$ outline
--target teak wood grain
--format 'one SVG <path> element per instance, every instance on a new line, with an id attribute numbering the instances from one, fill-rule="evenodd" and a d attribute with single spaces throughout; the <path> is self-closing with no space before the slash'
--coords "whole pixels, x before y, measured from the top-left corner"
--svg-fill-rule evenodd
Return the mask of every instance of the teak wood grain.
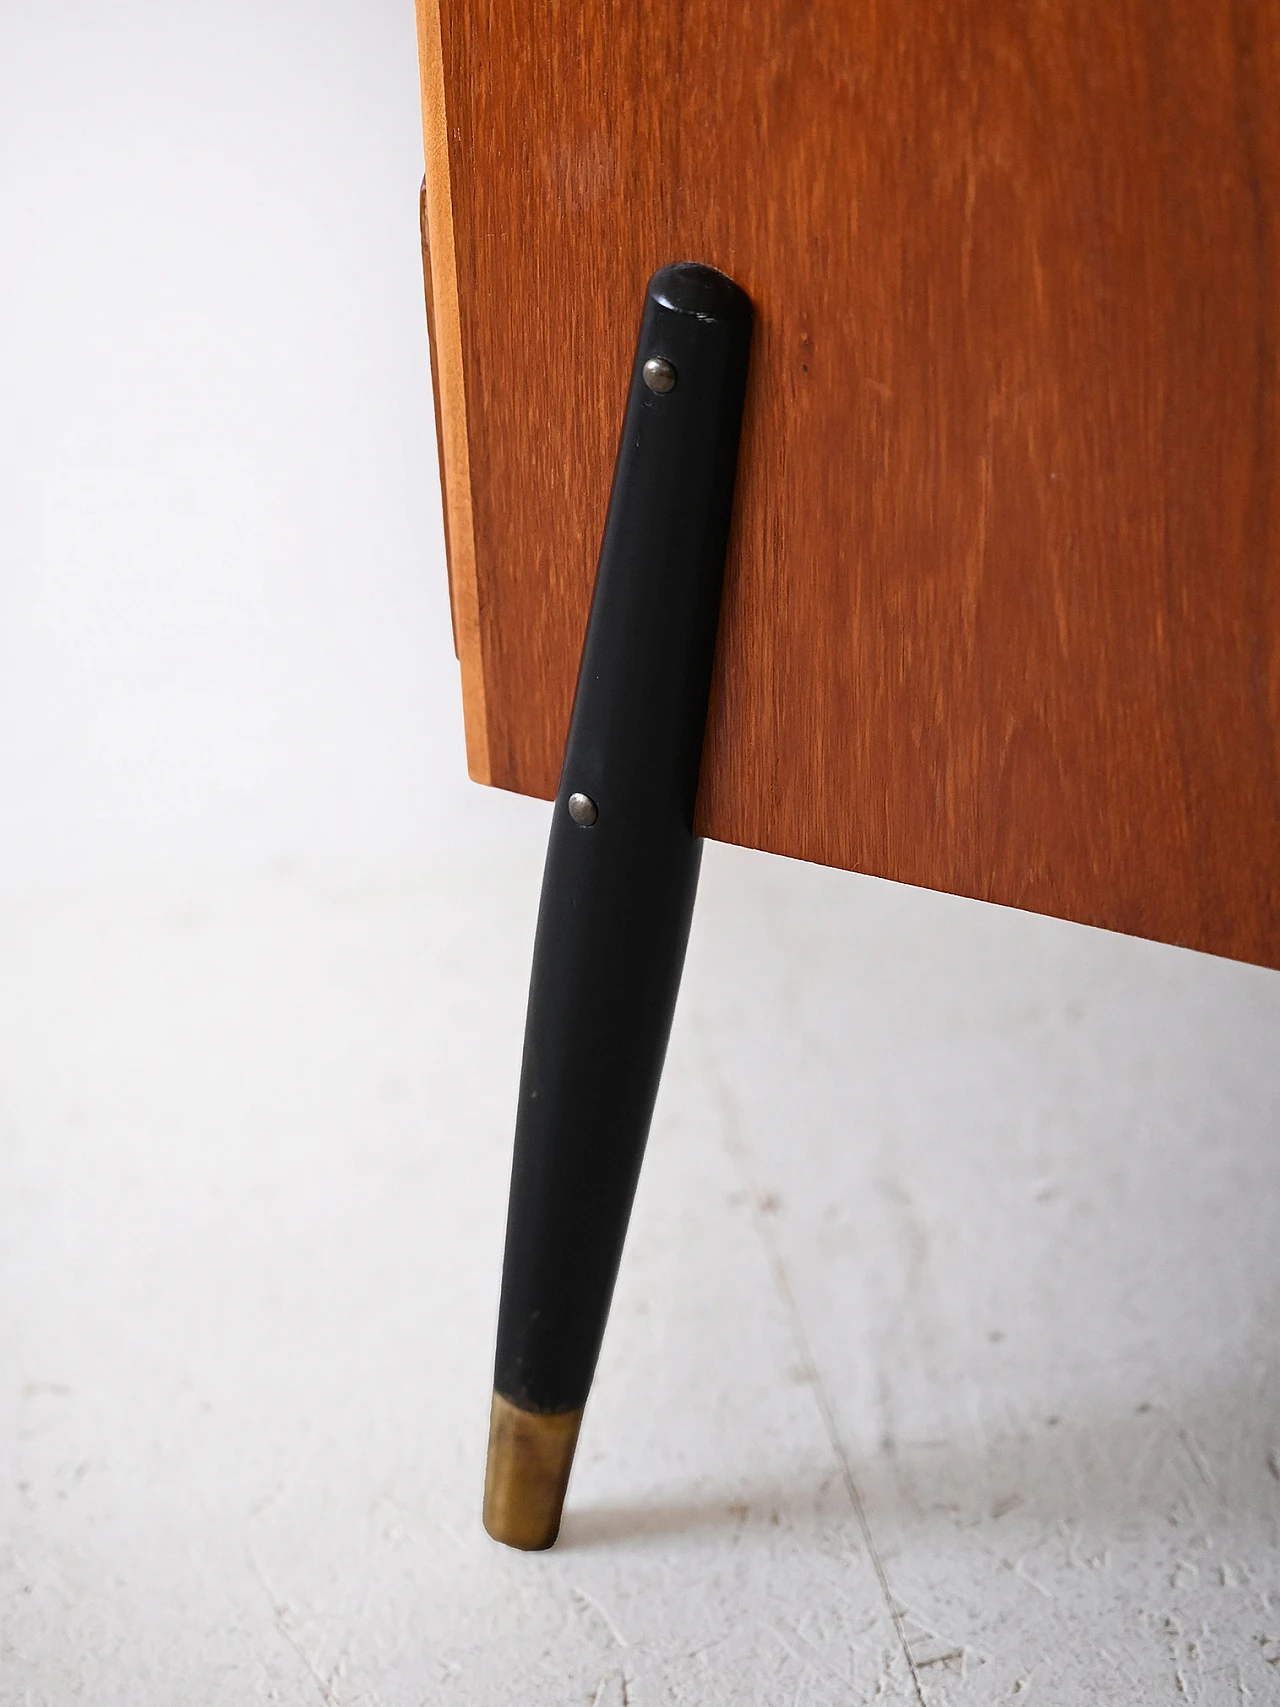
<path id="1" fill-rule="evenodd" d="M 473 775 L 546 798 L 556 786 L 644 283 L 659 264 L 687 258 L 717 265 L 749 290 L 758 316 L 739 488 L 699 806 L 699 829 L 720 839 L 1280 966 L 1280 473 L 1277 222 L 1280 205 L 1280 0 L 641 0 L 529 5 L 526 0 L 420 0 L 436 353 L 455 609 Z"/>

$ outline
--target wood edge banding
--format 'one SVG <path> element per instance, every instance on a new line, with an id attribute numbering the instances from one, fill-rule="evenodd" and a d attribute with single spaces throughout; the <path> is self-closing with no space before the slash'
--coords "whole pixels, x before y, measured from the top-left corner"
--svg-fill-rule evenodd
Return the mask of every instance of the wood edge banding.
<path id="1" fill-rule="evenodd" d="M 460 666 L 468 773 L 474 781 L 491 783 L 491 774 L 471 486 L 466 401 L 447 126 L 440 0 L 416 0 L 425 159 L 424 227 L 429 273 L 428 306 L 433 349 L 433 365 L 454 640 Z"/>
<path id="2" fill-rule="evenodd" d="M 449 512 L 444 497 L 447 483 L 443 449 L 443 438 L 440 403 L 439 373 L 430 264 L 430 249 L 427 219 L 427 187 L 425 175 L 421 184 L 419 212 L 423 274 L 432 384 L 433 409 L 435 425 L 438 465 L 442 498 L 442 516 L 453 641 L 455 657 L 459 656 L 456 607 L 453 577 L 453 554 L 449 534 Z"/>

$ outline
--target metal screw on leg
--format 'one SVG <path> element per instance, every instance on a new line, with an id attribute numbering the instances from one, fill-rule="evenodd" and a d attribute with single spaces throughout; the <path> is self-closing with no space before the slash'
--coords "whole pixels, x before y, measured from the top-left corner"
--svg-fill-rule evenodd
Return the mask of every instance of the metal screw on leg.
<path id="1" fill-rule="evenodd" d="M 646 361 L 642 370 L 644 382 L 650 391 L 660 395 L 669 393 L 675 386 L 677 377 L 675 368 L 669 361 L 659 357 L 653 357 Z"/>
<path id="2" fill-rule="evenodd" d="M 598 816 L 598 808 L 596 802 L 585 793 L 575 792 L 569 797 L 568 808 L 570 816 L 575 823 L 583 827 L 590 827 L 596 823 Z"/>

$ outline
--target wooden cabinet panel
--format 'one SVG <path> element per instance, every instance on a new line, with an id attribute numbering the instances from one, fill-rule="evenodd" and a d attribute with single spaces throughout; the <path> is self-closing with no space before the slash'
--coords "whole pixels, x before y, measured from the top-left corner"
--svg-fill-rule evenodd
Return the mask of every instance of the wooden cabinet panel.
<path id="1" fill-rule="evenodd" d="M 1280 4 L 1272 0 L 604 0 L 420 0 L 436 350 L 455 610 L 473 776 L 530 794 L 554 794 L 645 281 L 658 265 L 684 258 L 716 264 L 750 291 L 758 316 L 739 491 L 699 809 L 702 832 L 726 840 L 1280 966 L 1280 461 L 1276 220 L 1280 197 Z"/>

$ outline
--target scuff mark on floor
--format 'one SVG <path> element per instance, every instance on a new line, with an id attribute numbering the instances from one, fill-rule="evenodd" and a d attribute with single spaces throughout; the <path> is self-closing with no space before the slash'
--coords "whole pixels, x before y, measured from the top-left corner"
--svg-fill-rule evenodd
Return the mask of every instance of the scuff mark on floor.
<path id="1" fill-rule="evenodd" d="M 579 1587 L 571 1585 L 571 1592 L 597 1614 L 605 1625 L 615 1643 L 621 1648 L 626 1649 L 631 1645 L 621 1634 L 614 1620 L 601 1604 L 590 1594 Z"/>
<path id="2" fill-rule="evenodd" d="M 753 1219 L 780 1301 L 786 1314 L 800 1362 L 816 1371 L 812 1390 L 844 1486 L 885 1603 L 895 1627 L 918 1707 L 928 1707 L 919 1674 L 905 1635 L 901 1612 L 892 1594 L 883 1562 L 871 1531 L 864 1504 L 852 1472 L 852 1468 L 828 1393 L 817 1371 L 818 1366 L 770 1217 L 760 1206 L 765 1195 L 756 1182 L 735 1099 L 716 1061 L 714 1050 L 704 1036 L 704 1055 L 722 1113 L 722 1133 L 726 1149 L 742 1175 L 754 1209 Z"/>

